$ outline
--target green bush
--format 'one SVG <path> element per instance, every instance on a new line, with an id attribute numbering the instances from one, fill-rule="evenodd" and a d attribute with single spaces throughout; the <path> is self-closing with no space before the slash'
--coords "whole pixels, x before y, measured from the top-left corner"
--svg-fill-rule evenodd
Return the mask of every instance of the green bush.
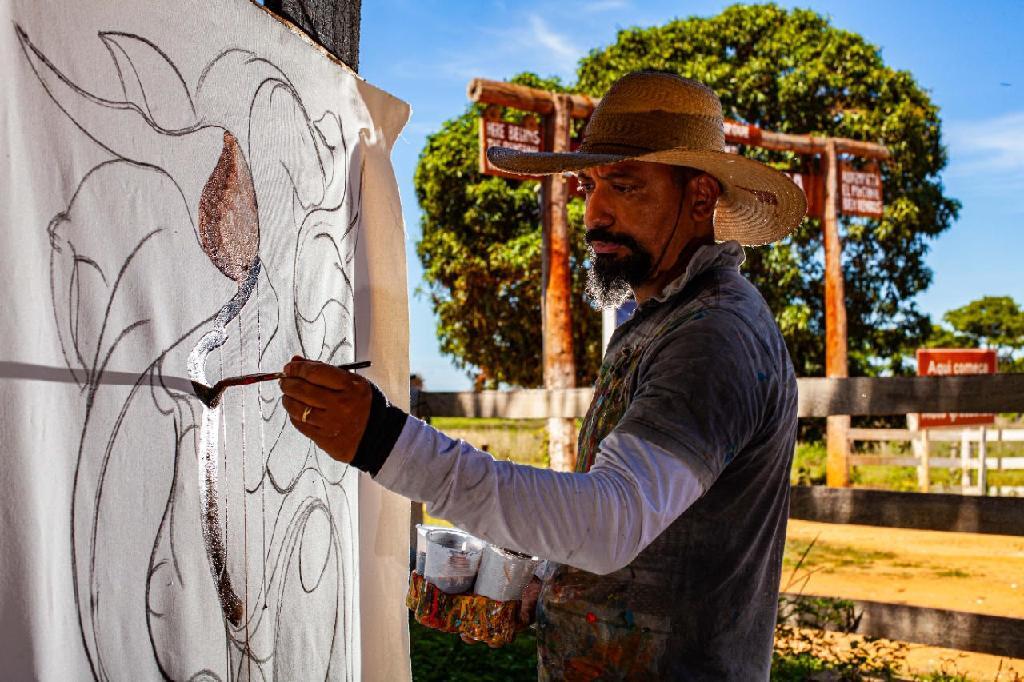
<path id="1" fill-rule="evenodd" d="M 796 485 L 816 485 L 825 484 L 827 451 L 824 443 L 817 441 L 797 444 L 791 471 L 791 484 Z"/>
<path id="2" fill-rule="evenodd" d="M 535 682 L 537 677 L 536 641 L 531 629 L 520 633 L 512 643 L 504 648 L 492 649 L 483 644 L 466 645 L 458 636 L 430 629 L 410 620 L 412 674 L 414 682 Z"/>

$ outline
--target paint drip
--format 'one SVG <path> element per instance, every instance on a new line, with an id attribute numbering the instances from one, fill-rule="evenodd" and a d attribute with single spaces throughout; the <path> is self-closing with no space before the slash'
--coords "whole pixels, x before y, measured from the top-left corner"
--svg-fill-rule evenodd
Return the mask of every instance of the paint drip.
<path id="1" fill-rule="evenodd" d="M 505 601 L 520 600 L 524 589 L 531 580 L 534 570 L 539 562 L 539 558 L 489 545 L 484 549 L 474 589 L 475 593 L 496 601 Z"/>
<path id="2" fill-rule="evenodd" d="M 456 529 L 434 529 L 427 532 L 427 549 L 424 573 L 425 579 L 447 594 L 459 594 L 471 591 L 475 582 L 485 543 L 463 531 Z"/>
<path id="3" fill-rule="evenodd" d="M 226 539 L 221 530 L 221 516 L 219 500 L 219 428 L 221 413 L 220 403 L 214 406 L 202 405 L 198 468 L 202 533 L 221 608 L 226 618 L 237 627 L 244 617 L 244 604 L 233 587 L 227 565 Z M 212 329 L 204 334 L 190 353 L 187 362 L 187 372 L 191 381 L 209 385 L 206 372 L 206 363 L 210 353 L 224 345 L 228 338 L 226 327 L 239 313 L 250 297 L 259 275 L 260 261 L 256 259 L 244 281 L 240 284 L 237 292 L 219 311 Z"/>

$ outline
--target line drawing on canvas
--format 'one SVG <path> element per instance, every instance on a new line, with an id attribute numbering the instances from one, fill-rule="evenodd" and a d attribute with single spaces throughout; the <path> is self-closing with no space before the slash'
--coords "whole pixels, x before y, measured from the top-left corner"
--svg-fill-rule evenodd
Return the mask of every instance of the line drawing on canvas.
<path id="1" fill-rule="evenodd" d="M 97 34 L 110 56 L 114 98 L 82 87 L 47 57 L 20 25 L 14 25 L 27 66 L 53 103 L 82 134 L 110 156 L 81 174 L 45 229 L 51 250 L 50 273 L 53 314 L 64 361 L 79 390 L 83 415 L 70 512 L 72 572 L 82 643 L 95 679 L 120 679 L 138 674 L 142 653 L 165 679 L 349 679 L 355 675 L 355 475 L 289 428 L 276 385 L 248 386 L 210 408 L 180 389 L 180 376 L 209 385 L 223 376 L 279 368 L 292 352 L 331 363 L 354 360 L 352 267 L 360 222 L 361 155 L 340 114 L 327 110 L 314 120 L 289 77 L 269 59 L 238 47 L 225 48 L 206 64 L 192 89 L 168 52 L 143 36 L 110 30 Z M 135 385 L 115 388 L 102 381 L 105 372 L 137 372 Z"/>

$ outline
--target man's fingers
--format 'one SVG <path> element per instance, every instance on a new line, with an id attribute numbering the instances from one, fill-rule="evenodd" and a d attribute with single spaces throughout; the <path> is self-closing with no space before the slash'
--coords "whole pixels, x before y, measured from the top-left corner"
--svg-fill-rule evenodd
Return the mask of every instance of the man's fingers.
<path id="1" fill-rule="evenodd" d="M 301 379 L 328 389 L 341 390 L 349 387 L 358 379 L 356 375 L 328 364 L 314 361 L 294 359 L 285 365 L 283 371 L 286 377 Z"/>
<path id="2" fill-rule="evenodd" d="M 335 460 L 349 464 L 355 455 L 366 426 L 373 398 L 373 387 L 368 381 L 359 376 L 323 363 L 308 361 L 294 357 L 284 368 L 285 377 L 281 379 L 282 403 L 293 426 Z"/>
<path id="3" fill-rule="evenodd" d="M 329 409 L 341 406 L 346 398 L 345 392 L 337 389 L 331 389 L 297 378 L 286 378 L 279 380 L 279 385 L 284 395 L 307 405 L 322 409 Z"/>
<path id="4" fill-rule="evenodd" d="M 332 436 L 323 432 L 321 429 L 308 423 L 304 423 L 293 417 L 289 417 L 292 424 L 297 431 L 311 440 L 319 447 L 323 450 L 325 444 L 330 440 Z"/>
<path id="5" fill-rule="evenodd" d="M 336 433 L 339 429 L 337 425 L 330 423 L 337 418 L 325 410 L 299 401 L 286 395 L 282 399 L 282 404 L 294 422 L 309 427 L 313 427 L 325 434 Z"/>
<path id="6" fill-rule="evenodd" d="M 343 415 L 339 415 L 337 411 L 325 410 L 286 395 L 280 400 L 289 416 L 294 421 L 317 429 L 321 435 L 336 435 L 345 427 Z"/>

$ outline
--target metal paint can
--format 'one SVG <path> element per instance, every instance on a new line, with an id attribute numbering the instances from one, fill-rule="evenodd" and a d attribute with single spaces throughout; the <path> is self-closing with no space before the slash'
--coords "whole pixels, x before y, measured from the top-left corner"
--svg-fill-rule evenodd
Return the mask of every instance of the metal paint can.
<path id="1" fill-rule="evenodd" d="M 427 544 L 424 578 L 446 593 L 453 594 L 468 592 L 473 588 L 485 543 L 460 529 L 429 529 L 426 534 Z"/>
<path id="2" fill-rule="evenodd" d="M 489 545 L 484 550 L 474 590 L 475 593 L 497 601 L 508 601 L 521 599 L 523 590 L 529 582 L 540 559 L 509 550 Z"/>
<path id="3" fill-rule="evenodd" d="M 427 547 L 427 533 L 431 530 L 443 528 L 439 526 L 433 526 L 422 524 L 417 524 L 416 529 L 417 533 L 416 538 L 416 551 L 415 572 L 422 576 L 425 574 L 426 557 Z"/>

